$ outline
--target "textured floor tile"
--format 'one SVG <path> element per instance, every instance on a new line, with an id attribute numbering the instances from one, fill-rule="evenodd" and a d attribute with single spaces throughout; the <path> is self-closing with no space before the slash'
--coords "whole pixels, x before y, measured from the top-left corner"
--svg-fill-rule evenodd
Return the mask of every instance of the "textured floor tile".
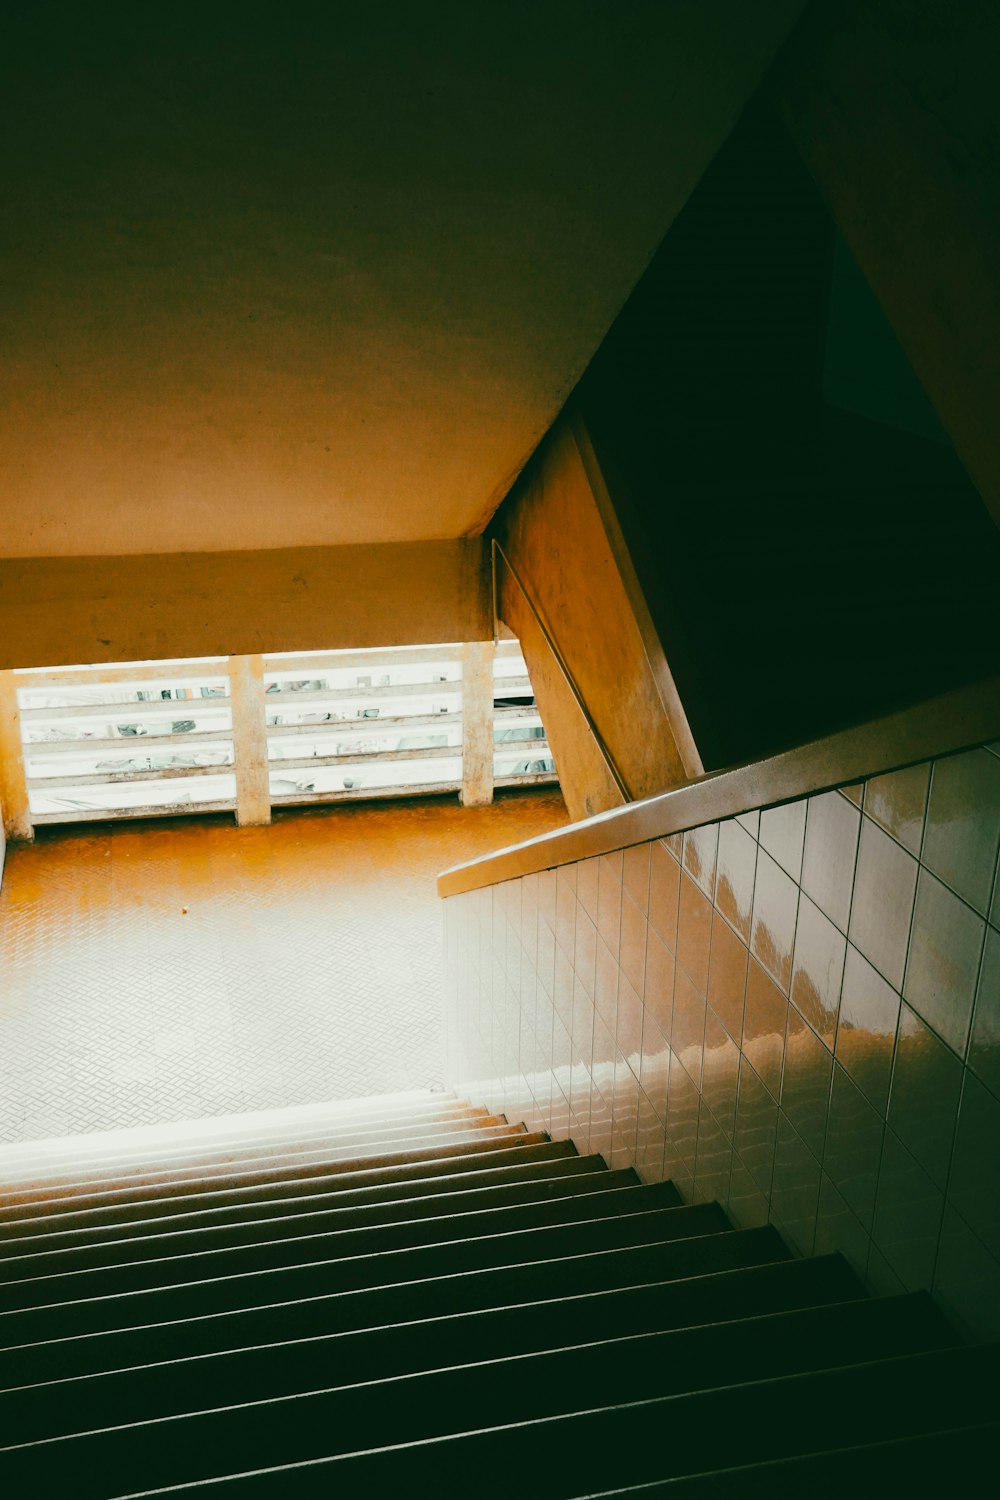
<path id="1" fill-rule="evenodd" d="M 567 817 L 558 793 L 503 794 L 490 808 L 468 809 L 432 799 L 281 813 L 268 829 L 236 829 L 228 819 L 169 820 L 151 826 L 113 825 L 96 834 L 62 830 L 43 835 L 34 846 L 10 849 L 0 902 L 0 1024 L 5 1042 L 0 1085 L 0 1141 L 15 1141 L 429 1086 L 441 1080 L 443 910 L 434 883 L 440 869 L 562 825 Z M 521 983 L 524 912 L 507 901 L 507 973 L 500 974 L 497 998 Z"/>

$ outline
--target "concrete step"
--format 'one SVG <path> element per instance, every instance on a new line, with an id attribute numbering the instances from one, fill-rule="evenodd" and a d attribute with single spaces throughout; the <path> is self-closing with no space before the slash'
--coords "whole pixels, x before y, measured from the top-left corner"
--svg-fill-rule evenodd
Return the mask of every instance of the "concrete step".
<path id="1" fill-rule="evenodd" d="M 240 1273 L 191 1283 L 176 1283 L 145 1290 L 114 1292 L 49 1305 L 36 1304 L 0 1313 L 0 1348 L 93 1332 L 202 1317 L 217 1313 L 336 1293 L 412 1282 L 434 1277 L 635 1245 L 733 1234 L 717 1204 L 683 1208 L 658 1208 L 579 1223 L 530 1229 L 418 1246 Z M 36 1283 L 42 1296 L 46 1282 Z"/>
<path id="2" fill-rule="evenodd" d="M 639 1185 L 633 1169 L 607 1170 L 600 1158 L 590 1158 L 592 1171 L 515 1181 L 503 1186 L 474 1187 L 463 1192 L 434 1193 L 387 1202 L 370 1202 L 359 1208 L 331 1207 L 328 1198 L 318 1198 L 319 1207 L 309 1212 L 287 1212 L 280 1217 L 256 1217 L 233 1223 L 189 1226 L 186 1219 L 203 1215 L 178 1216 L 173 1221 L 151 1221 L 161 1232 L 166 1222 L 175 1225 L 170 1233 L 141 1234 L 142 1225 L 129 1227 L 131 1235 L 92 1239 L 90 1244 L 62 1247 L 52 1243 L 59 1235 L 10 1242 L 8 1251 L 21 1247 L 22 1253 L 0 1257 L 0 1284 L 30 1278 L 169 1257 L 182 1257 L 221 1249 L 294 1240 L 342 1231 L 373 1229 L 412 1220 L 454 1218 L 496 1209 L 546 1203 L 583 1194 L 603 1196 L 611 1191 Z"/>
<path id="3" fill-rule="evenodd" d="M 330 1492 L 350 1495 L 458 1493 L 474 1481 L 478 1500 L 508 1500 L 512 1475 L 527 1476 L 549 1500 L 562 1500 L 736 1465 L 787 1457 L 790 1445 L 803 1454 L 969 1426 L 995 1424 L 995 1394 L 1000 1354 L 997 1344 L 945 1349 L 719 1387 L 711 1390 L 617 1403 L 613 1386 L 605 1391 L 614 1404 L 602 1404 L 600 1383 L 591 1387 L 591 1405 L 570 1415 L 547 1417 L 333 1457 L 202 1482 L 198 1496 L 224 1492 L 248 1500 L 277 1496 L 284 1500 Z M 144 1479 L 123 1500 L 152 1492 Z M 160 1487 L 159 1493 L 174 1493 L 173 1485 Z"/>
<path id="4" fill-rule="evenodd" d="M 417 1090 L 408 1092 L 223 1115 L 173 1121 L 6 1144 L 0 1147 L 0 1180 L 6 1171 L 45 1170 L 64 1161 L 74 1164 L 106 1155 L 142 1156 L 151 1151 L 201 1143 L 237 1143 L 250 1138 L 277 1139 L 289 1131 L 309 1130 L 318 1124 L 338 1126 L 358 1121 L 377 1121 L 400 1117 L 419 1117 L 422 1112 L 454 1107 L 469 1108 L 468 1102 L 457 1099 L 452 1091 Z"/>
<path id="5" fill-rule="evenodd" d="M 479 1240 L 552 1226 L 573 1224 L 671 1207 L 677 1209 L 678 1222 L 694 1223 L 697 1234 L 728 1229 L 728 1221 L 718 1207 L 679 1208 L 680 1200 L 671 1182 L 636 1184 L 587 1195 L 555 1197 L 534 1203 L 482 1208 L 470 1214 L 399 1220 L 388 1224 L 317 1230 L 290 1238 L 259 1238 L 248 1244 L 173 1245 L 161 1256 L 95 1266 L 46 1267 L 41 1275 L 37 1265 L 22 1267 L 26 1275 L 0 1284 L 0 1314 L 20 1308 L 32 1308 L 256 1273 L 356 1258 L 457 1241 Z M 69 1251 L 61 1258 L 75 1261 L 82 1253 Z M 200 1243 L 206 1232 L 195 1237 Z"/>
<path id="6" fill-rule="evenodd" d="M 569 1142 L 547 1142 L 512 1152 L 494 1152 L 492 1156 L 515 1156 L 515 1165 L 476 1167 L 480 1164 L 461 1158 L 447 1174 L 400 1176 L 365 1187 L 368 1173 L 344 1174 L 303 1184 L 297 1181 L 275 1187 L 273 1197 L 262 1196 L 267 1189 L 233 1193 L 234 1201 L 207 1208 L 201 1206 L 227 1194 L 169 1199 L 165 1215 L 110 1220 L 107 1209 L 62 1217 L 92 1222 L 76 1228 L 54 1229 L 47 1219 L 21 1221 L 17 1234 L 0 1238 L 0 1275 L 8 1261 L 27 1255 L 80 1247 L 120 1245 L 124 1250 L 132 1239 L 151 1245 L 158 1237 L 226 1226 L 252 1234 L 257 1225 L 290 1223 L 317 1214 L 342 1214 L 357 1222 L 389 1222 L 405 1204 L 407 1217 L 438 1212 L 442 1200 L 458 1200 L 455 1211 L 462 1212 L 467 1196 L 507 1188 L 513 1201 L 529 1200 L 536 1190 L 544 1197 L 580 1179 L 579 1191 L 590 1191 L 590 1180 L 609 1176 L 603 1157 L 568 1155 Z M 639 1180 L 630 1169 L 623 1169 L 631 1182 Z M 39 1233 L 27 1233 L 37 1223 Z M 356 1177 L 363 1185 L 353 1186 Z"/>
<path id="7" fill-rule="evenodd" d="M 954 1492 L 957 1474 L 989 1473 L 995 1462 L 1000 1440 L 1000 1420 L 984 1424 L 956 1427 L 884 1441 L 824 1451 L 674 1479 L 658 1484 L 601 1492 L 605 1500 L 613 1496 L 675 1497 L 685 1500 L 796 1500 L 807 1495 L 810 1500 L 843 1500 L 844 1495 L 871 1497 L 891 1495 L 938 1496 Z"/>
<path id="8" fill-rule="evenodd" d="M 181 1160 L 166 1166 L 122 1172 L 110 1167 L 98 1173 L 83 1167 L 78 1177 L 35 1181 L 27 1185 L 3 1188 L 3 1216 L 25 1204 L 63 1202 L 76 1197 L 90 1197 L 104 1191 L 139 1193 L 143 1189 L 169 1188 L 173 1183 L 192 1183 L 245 1176 L 259 1170 L 280 1170 L 285 1167 L 399 1153 L 434 1143 L 524 1132 L 524 1125 L 509 1124 L 503 1116 L 487 1116 L 471 1121 L 436 1121 L 407 1130 L 399 1130 L 396 1126 L 284 1145 L 280 1150 L 255 1147 L 226 1156 Z"/>
<path id="9" fill-rule="evenodd" d="M 504 1116 L 490 1116 L 486 1110 L 457 1105 L 430 1110 L 349 1122 L 316 1120 L 262 1134 L 249 1132 L 240 1137 L 168 1142 L 142 1150 L 92 1151 L 46 1163 L 16 1167 L 0 1163 L 0 1179 L 6 1193 L 115 1178 L 194 1167 L 202 1164 L 240 1162 L 263 1156 L 289 1154 L 328 1144 L 337 1147 L 378 1137 L 405 1137 L 445 1125 L 455 1129 L 485 1124 L 489 1119 L 505 1122 Z"/>
<path id="10" fill-rule="evenodd" d="M 860 1284 L 839 1255 L 718 1272 L 688 1281 L 660 1282 L 434 1317 L 432 1322 L 412 1321 L 180 1359 L 0 1392 L 0 1429 L 24 1442 L 107 1426 L 110 1413 L 118 1424 L 198 1410 L 206 1390 L 215 1393 L 213 1405 L 243 1403 L 329 1387 L 400 1376 L 479 1361 L 487 1350 L 494 1359 L 669 1329 L 688 1330 L 705 1325 L 724 1329 L 731 1320 L 833 1304 L 853 1303 L 863 1294 Z M 917 1293 L 904 1301 L 926 1317 L 926 1296 Z"/>
<path id="11" fill-rule="evenodd" d="M 516 1262 L 463 1270 L 433 1270 L 421 1280 L 326 1292 L 191 1316 L 174 1308 L 150 1306 L 150 1294 L 132 1294 L 113 1309 L 126 1323 L 87 1334 L 74 1329 L 64 1308 L 40 1315 L 48 1326 L 33 1325 L 25 1314 L 7 1315 L 20 1324 L 10 1328 L 0 1347 L 0 1389 L 230 1350 L 407 1323 L 663 1281 L 677 1281 L 678 1306 L 685 1309 L 699 1302 L 698 1278 L 707 1278 L 715 1288 L 718 1273 L 791 1260 L 786 1246 L 772 1226 L 663 1242 L 655 1237 L 644 1243 L 598 1250 L 591 1226 L 585 1231 L 541 1231 L 570 1245 L 570 1252 L 533 1260 L 523 1244 Z M 139 1326 L 142 1317 L 157 1318 L 162 1311 L 168 1316 Z M 534 1244 L 537 1251 L 551 1250 L 551 1241 Z M 383 1263 L 383 1274 L 400 1274 Z"/>
<path id="12" fill-rule="evenodd" d="M 554 1417 L 586 1409 L 601 1388 L 614 1392 L 615 1402 L 715 1390 L 722 1383 L 729 1385 L 848 1365 L 876 1356 L 882 1360 L 955 1345 L 955 1337 L 926 1301 L 920 1304 L 924 1317 L 908 1299 L 870 1300 L 672 1332 L 647 1333 L 552 1350 L 236 1406 L 223 1402 L 211 1387 L 203 1392 L 215 1409 L 123 1427 L 119 1425 L 64 1440 L 5 1448 L 0 1459 L 8 1483 L 54 1490 L 71 1473 L 76 1500 L 101 1500 L 114 1491 L 179 1483 L 402 1443 L 414 1443 L 475 1429 L 488 1411 L 491 1425 Z"/>
<path id="13" fill-rule="evenodd" d="M 0 1235 L 17 1232 L 17 1228 L 30 1220 L 35 1233 L 41 1219 L 47 1219 L 51 1229 L 69 1228 L 68 1218 L 96 1210 L 121 1210 L 122 1220 L 171 1212 L 174 1200 L 264 1189 L 265 1197 L 273 1196 L 273 1189 L 287 1183 L 308 1184 L 314 1179 L 333 1179 L 351 1174 L 395 1174 L 410 1166 L 480 1157 L 502 1149 L 519 1149 L 546 1143 L 545 1134 L 526 1132 L 522 1124 L 452 1138 L 444 1135 L 425 1145 L 411 1145 L 399 1150 L 383 1150 L 366 1157 L 348 1156 L 342 1160 L 298 1161 L 286 1166 L 159 1184 L 153 1187 L 128 1187 L 14 1205 L 0 1213 Z"/>

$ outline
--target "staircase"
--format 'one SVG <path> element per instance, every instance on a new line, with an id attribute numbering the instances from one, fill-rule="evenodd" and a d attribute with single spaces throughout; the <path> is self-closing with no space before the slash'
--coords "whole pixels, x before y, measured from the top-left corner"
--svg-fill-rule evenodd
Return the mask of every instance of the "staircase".
<path id="1" fill-rule="evenodd" d="M 5 1495 L 92 1499 L 197 1490 L 199 1497 L 442 1495 L 579 1497 L 601 1495 L 723 1496 L 868 1494 L 905 1484 L 921 1495 L 954 1482 L 959 1469 L 993 1464 L 998 1439 L 996 1346 L 964 1347 L 925 1293 L 869 1298 L 839 1255 L 794 1260 L 772 1226 L 734 1230 L 717 1205 L 682 1206 L 670 1182 L 644 1186 L 633 1173 L 438 1093 L 286 1112 L 263 1125 L 252 1117 L 177 1132 L 175 1139 L 20 1148 L 8 1153 L 0 1225 L 0 1485 Z"/>

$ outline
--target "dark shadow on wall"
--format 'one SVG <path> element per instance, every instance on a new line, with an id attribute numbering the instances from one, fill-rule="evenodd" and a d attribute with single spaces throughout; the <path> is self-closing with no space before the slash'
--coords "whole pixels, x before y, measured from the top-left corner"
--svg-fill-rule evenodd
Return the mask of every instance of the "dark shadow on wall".
<path id="1" fill-rule="evenodd" d="M 610 484 L 647 598 L 706 767 L 720 767 L 815 737 L 1000 670 L 1000 535 L 943 433 L 919 384 L 782 126 L 764 105 L 750 107 L 685 207 L 585 374 L 575 396 Z"/>

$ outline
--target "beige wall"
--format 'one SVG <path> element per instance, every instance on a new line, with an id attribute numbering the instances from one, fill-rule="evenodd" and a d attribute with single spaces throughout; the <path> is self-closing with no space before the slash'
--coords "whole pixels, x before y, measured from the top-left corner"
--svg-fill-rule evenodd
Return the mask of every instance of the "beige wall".
<path id="1" fill-rule="evenodd" d="M 698 773 L 702 767 L 645 610 L 608 496 L 581 423 L 566 416 L 557 424 L 497 517 L 496 535 L 561 651 L 593 721 L 616 762 L 632 798 L 648 797 Z M 623 797 L 521 591 L 508 569 L 498 562 L 498 600 L 501 619 L 520 639 L 571 817 L 580 818 L 622 804 Z"/>
<path id="2" fill-rule="evenodd" d="M 127 28 L 112 7 L 61 6 L 57 33 L 45 6 L 6 7 L 0 78 L 6 128 L 19 147 L 5 162 L 4 206 L 12 218 L 0 249 L 6 395 L 0 411 L 0 555 L 66 557 L 327 546 L 452 537 L 481 528 L 556 412 L 799 12 L 803 0 L 633 0 L 625 7 L 552 0 L 541 6 L 474 6 L 466 0 L 311 6 L 304 26 L 269 8 L 214 0 L 191 37 L 181 7 L 132 6 Z"/>
<path id="3" fill-rule="evenodd" d="M 467 641 L 487 638 L 491 628 L 482 541 L 478 539 L 407 544 L 102 558 L 0 560 L 0 669 L 193 656 Z"/>
<path id="4" fill-rule="evenodd" d="M 904 0 L 891 6 L 866 0 L 853 6 L 812 5 L 787 46 L 769 87 L 783 118 L 966 467 L 996 519 L 1000 521 L 1000 342 L 994 335 L 1000 321 L 1000 116 L 997 109 L 997 59 L 1000 54 L 1000 15 L 994 6 L 957 4 L 952 0 Z"/>

